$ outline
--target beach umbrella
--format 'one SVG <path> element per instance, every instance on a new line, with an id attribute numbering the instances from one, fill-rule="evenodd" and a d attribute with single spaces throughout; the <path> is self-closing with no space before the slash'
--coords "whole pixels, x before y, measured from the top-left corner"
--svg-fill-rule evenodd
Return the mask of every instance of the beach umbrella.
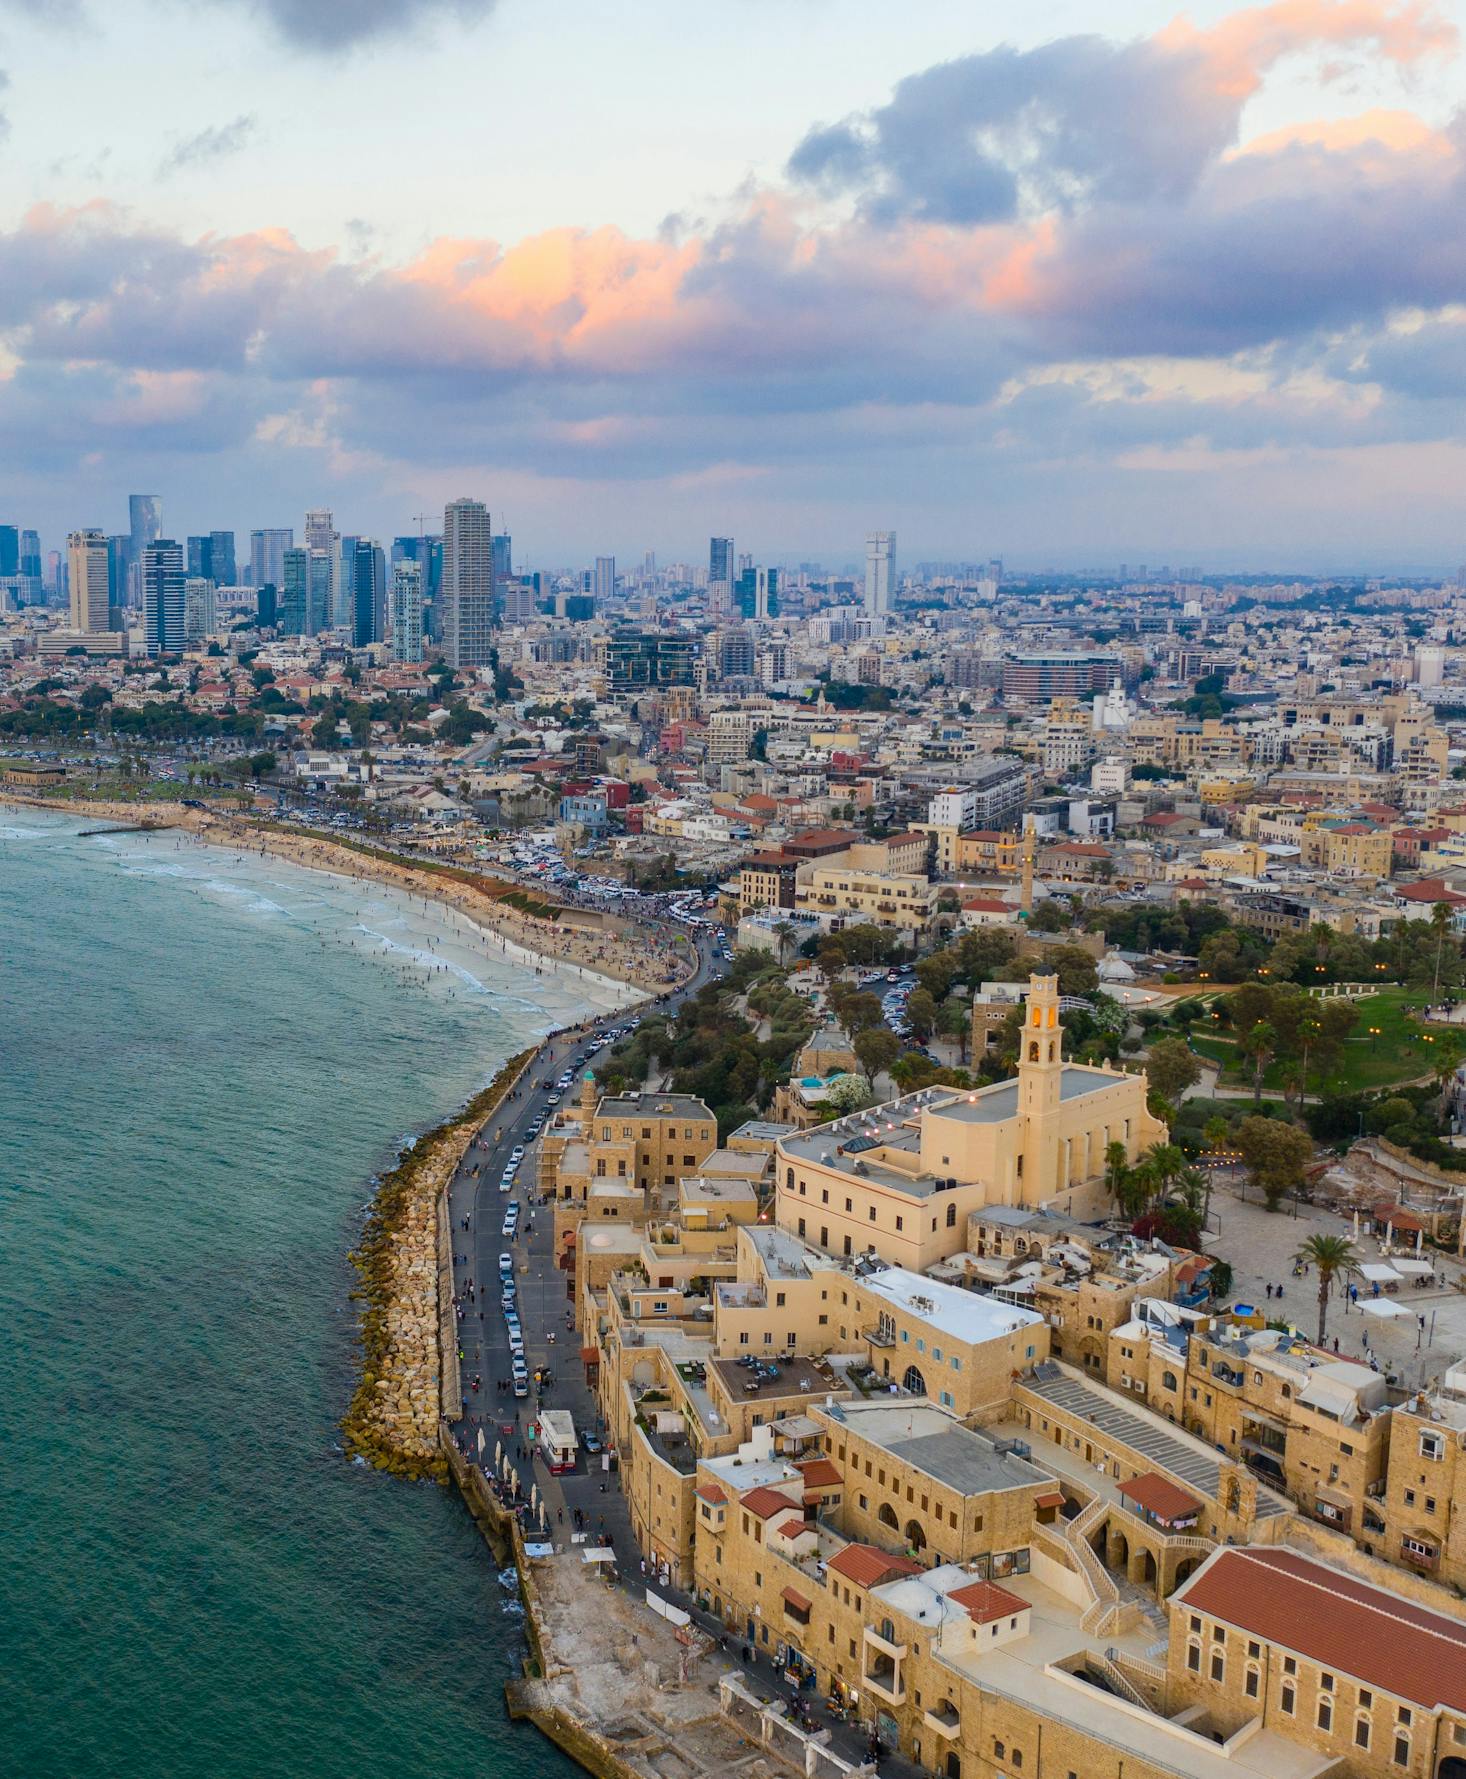
<path id="1" fill-rule="evenodd" d="M 503 1450 L 502 1441 L 496 1441 L 494 1457 L 494 1462 L 497 1467 L 501 1463 L 503 1458 Z"/>

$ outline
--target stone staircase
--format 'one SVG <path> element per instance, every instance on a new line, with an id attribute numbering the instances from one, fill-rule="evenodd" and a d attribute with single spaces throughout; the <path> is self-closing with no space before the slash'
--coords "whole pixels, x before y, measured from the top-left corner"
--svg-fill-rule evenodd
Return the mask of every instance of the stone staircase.
<path id="1" fill-rule="evenodd" d="M 1153 1463 L 1156 1468 L 1186 1484 L 1213 1501 L 1218 1500 L 1220 1463 L 1150 1419 L 1139 1415 L 1101 1391 L 1045 1362 L 1036 1368 L 1026 1388 L 1058 1410 L 1097 1429 Z M 1260 1486 L 1257 1491 L 1257 1516 L 1261 1520 L 1288 1511 L 1283 1501 Z M 1205 1540 L 1196 1542 L 1211 1549 Z"/>

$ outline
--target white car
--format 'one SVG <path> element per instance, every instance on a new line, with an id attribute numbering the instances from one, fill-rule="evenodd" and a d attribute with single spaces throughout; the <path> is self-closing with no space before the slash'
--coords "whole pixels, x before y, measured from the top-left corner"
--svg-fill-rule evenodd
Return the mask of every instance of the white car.
<path id="1" fill-rule="evenodd" d="M 511 1253 L 504 1251 L 499 1255 L 499 1267 L 501 1274 L 513 1272 L 513 1258 Z"/>
<path id="2" fill-rule="evenodd" d="M 522 1145 L 518 1145 L 511 1150 L 510 1164 L 516 1164 L 521 1161 L 525 1153 L 525 1147 Z"/>

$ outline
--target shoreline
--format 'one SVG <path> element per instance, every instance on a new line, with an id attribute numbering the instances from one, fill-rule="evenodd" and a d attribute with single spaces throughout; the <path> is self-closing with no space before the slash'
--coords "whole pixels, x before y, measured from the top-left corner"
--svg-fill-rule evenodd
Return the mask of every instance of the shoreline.
<path id="1" fill-rule="evenodd" d="M 20 812 L 39 809 L 127 826 L 137 831 L 154 822 L 157 832 L 181 831 L 202 843 L 234 851 L 255 851 L 336 876 L 374 882 L 457 911 L 485 938 L 498 941 L 502 958 L 563 972 L 566 982 L 597 980 L 626 1008 L 679 985 L 687 960 L 680 952 L 638 950 L 619 928 L 585 927 L 535 918 L 476 885 L 472 874 L 452 875 L 447 869 L 389 854 L 387 849 L 361 847 L 302 825 L 298 830 L 270 819 L 228 815 L 175 802 L 140 804 L 21 795 L 10 788 L 0 791 L 0 808 Z M 504 890 L 512 894 L 518 887 L 505 879 Z M 495 881 L 485 872 L 481 882 Z"/>

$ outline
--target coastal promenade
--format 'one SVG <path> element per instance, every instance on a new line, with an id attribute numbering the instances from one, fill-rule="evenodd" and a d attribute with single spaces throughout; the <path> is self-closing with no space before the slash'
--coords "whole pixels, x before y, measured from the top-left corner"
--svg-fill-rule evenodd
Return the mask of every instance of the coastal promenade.
<path id="1" fill-rule="evenodd" d="M 528 1564 L 527 1606 L 548 1673 L 511 1686 L 514 1705 L 596 1773 L 651 1776 L 768 1772 L 777 1763 L 805 1770 L 806 1744 L 780 1716 L 792 1694 L 768 1655 L 743 1644 L 686 1594 L 647 1573 L 616 1473 L 579 1451 L 574 1471 L 552 1476 L 534 1446 L 532 1430 L 538 1406 L 569 1410 L 577 1428 L 602 1432 L 598 1407 L 579 1358 L 579 1336 L 567 1323 L 573 1304 L 553 1251 L 553 1219 L 532 1184 L 501 1195 L 498 1183 L 514 1146 L 527 1148 L 520 1177 L 535 1180 L 527 1128 L 552 1112 L 543 1082 L 588 1066 L 590 1040 L 628 1017 L 614 1013 L 549 1039 L 523 1071 L 521 1094 L 490 1118 L 455 1174 L 447 1199 L 459 1320 L 463 1414 L 448 1430 L 462 1460 L 493 1484 L 496 1449 L 503 1448 L 525 1500 L 537 1488 L 555 1558 Z M 549 1367 L 554 1383 L 519 1400 L 495 1386 L 510 1375 L 510 1357 L 498 1286 L 498 1254 L 513 1252 L 528 1371 Z M 816 1775 L 870 1774 L 866 1729 L 831 1719 L 816 1705 L 811 1725 Z M 673 1010 L 719 972 L 715 946 L 701 938 L 696 972 L 656 1009 Z M 587 1538 L 614 1550 L 615 1586 L 578 1558 L 576 1511 Z M 674 1640 L 670 1624 L 641 1603 L 647 1587 L 691 1619 L 690 1642 Z M 501 1236 L 502 1214 L 512 1195 L 522 1202 L 519 1235 L 512 1243 Z M 882 1779 L 918 1779 L 917 1770 L 900 1757 L 881 1755 Z M 759 1702 L 781 1718 L 766 1745 Z M 538 1526 L 525 1522 L 524 1536 L 533 1543 Z M 720 1703 L 720 1682 L 737 1682 Z"/>

